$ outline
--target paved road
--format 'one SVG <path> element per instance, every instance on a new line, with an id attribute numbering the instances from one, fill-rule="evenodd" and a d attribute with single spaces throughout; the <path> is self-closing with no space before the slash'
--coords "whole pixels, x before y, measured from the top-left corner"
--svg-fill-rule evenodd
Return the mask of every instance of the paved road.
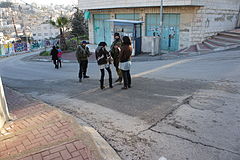
<path id="1" fill-rule="evenodd" d="M 98 83 L 99 73 L 96 63 L 89 64 L 89 74 L 92 79 L 86 80 L 80 84 L 77 80 L 78 64 L 74 63 L 65 63 L 62 69 L 54 70 L 52 63 L 42 62 L 31 62 L 22 60 L 26 55 L 8 58 L 0 60 L 0 73 L 3 77 L 5 84 L 19 91 L 30 95 L 57 107 L 71 114 L 80 120 L 80 123 L 94 127 L 113 147 L 123 159 L 130 160 L 134 159 L 158 160 L 161 156 L 171 160 L 180 160 L 184 159 L 195 160 L 209 159 L 212 160 L 223 160 L 227 159 L 240 160 L 240 111 L 239 107 L 240 99 L 240 58 L 239 49 L 188 58 L 186 59 L 144 62 L 137 62 L 133 63 L 132 71 L 133 79 L 133 88 L 126 91 L 120 90 L 121 86 L 117 85 L 112 89 L 107 89 L 103 91 L 98 89 Z"/>

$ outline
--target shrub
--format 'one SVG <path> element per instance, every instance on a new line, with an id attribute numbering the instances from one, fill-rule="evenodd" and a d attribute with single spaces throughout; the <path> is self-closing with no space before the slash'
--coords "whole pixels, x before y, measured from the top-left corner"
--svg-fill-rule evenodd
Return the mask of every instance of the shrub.
<path id="1" fill-rule="evenodd" d="M 44 51 L 39 54 L 41 56 L 50 56 L 50 52 L 48 51 Z"/>

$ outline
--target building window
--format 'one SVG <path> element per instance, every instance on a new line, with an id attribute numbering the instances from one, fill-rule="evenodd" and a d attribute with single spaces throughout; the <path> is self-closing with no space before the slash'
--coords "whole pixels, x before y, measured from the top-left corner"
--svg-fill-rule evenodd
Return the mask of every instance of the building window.
<path id="1" fill-rule="evenodd" d="M 44 36 L 48 36 L 48 33 L 44 33 Z"/>
<path id="2" fill-rule="evenodd" d="M 36 36 L 36 34 L 33 34 L 33 36 Z"/>
<path id="3" fill-rule="evenodd" d="M 42 34 L 40 33 L 38 33 L 38 36 L 42 36 Z"/>

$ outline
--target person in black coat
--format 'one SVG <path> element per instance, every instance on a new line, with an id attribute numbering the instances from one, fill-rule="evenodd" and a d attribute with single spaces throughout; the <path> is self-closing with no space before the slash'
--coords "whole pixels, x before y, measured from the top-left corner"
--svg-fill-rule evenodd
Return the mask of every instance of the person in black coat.
<path id="1" fill-rule="evenodd" d="M 107 48 L 105 48 L 107 44 L 104 42 L 100 42 L 96 50 L 95 51 L 96 58 L 101 74 L 100 84 L 100 88 L 103 89 L 105 88 L 104 84 L 105 68 L 108 72 L 109 78 L 109 87 L 112 88 L 113 88 L 112 83 L 112 74 L 110 66 L 111 60 L 112 59 L 109 53 L 106 49 Z"/>
<path id="2" fill-rule="evenodd" d="M 54 45 L 53 47 L 50 54 L 51 54 L 53 63 L 54 64 L 56 69 L 58 69 L 58 62 L 57 64 L 58 58 L 58 51 Z"/>

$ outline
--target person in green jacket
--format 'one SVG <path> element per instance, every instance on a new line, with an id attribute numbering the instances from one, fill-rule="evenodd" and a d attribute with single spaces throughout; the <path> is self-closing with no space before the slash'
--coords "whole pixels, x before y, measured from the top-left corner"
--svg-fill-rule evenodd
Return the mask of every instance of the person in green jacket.
<path id="1" fill-rule="evenodd" d="M 76 53 L 76 57 L 78 61 L 79 65 L 79 82 L 82 82 L 82 78 L 89 78 L 86 73 L 87 73 L 88 61 L 88 57 L 91 55 L 89 49 L 86 45 L 87 45 L 87 42 L 86 41 L 82 41 L 81 45 L 78 46 Z"/>
<path id="2" fill-rule="evenodd" d="M 111 46 L 110 51 L 112 57 L 114 62 L 114 66 L 119 77 L 118 78 L 115 82 L 120 82 L 121 84 L 122 80 L 122 73 L 120 69 L 119 68 L 119 60 L 120 48 L 122 45 L 122 41 L 120 37 L 120 34 L 119 33 L 115 33 L 114 35 L 114 39 L 115 39 Z"/>

